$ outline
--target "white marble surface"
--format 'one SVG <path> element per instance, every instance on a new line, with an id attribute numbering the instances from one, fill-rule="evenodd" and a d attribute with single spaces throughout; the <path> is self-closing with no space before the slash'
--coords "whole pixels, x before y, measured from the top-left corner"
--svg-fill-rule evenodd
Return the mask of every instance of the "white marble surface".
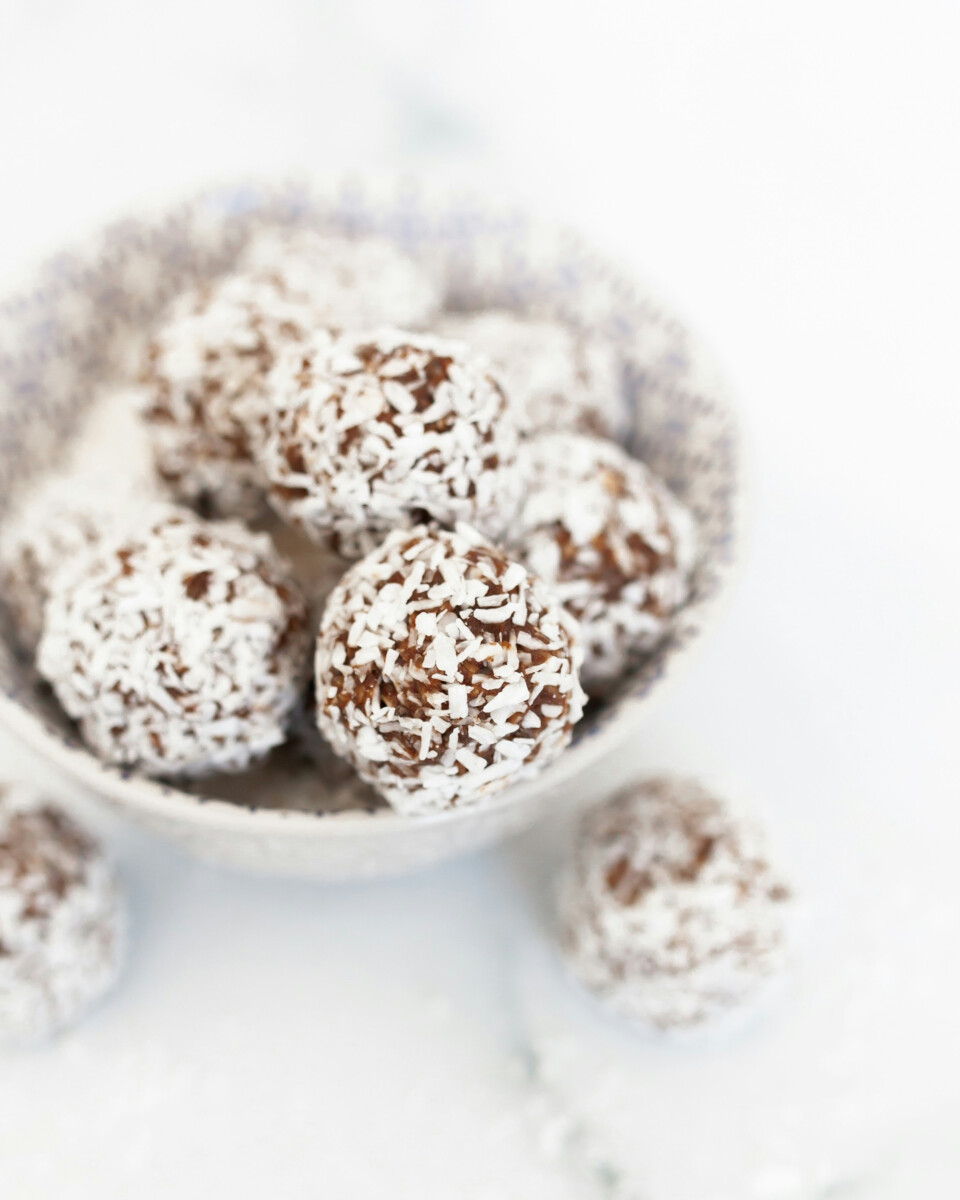
<path id="1" fill-rule="evenodd" d="M 8 3 L 0 7 L 1 274 L 136 197 L 248 167 L 378 165 L 457 173 L 572 222 L 661 281 L 719 348 L 739 386 L 755 475 L 756 516 L 742 585 L 720 634 L 639 734 L 632 759 L 609 764 L 609 780 L 650 767 L 699 772 L 761 806 L 806 903 L 793 972 L 762 1015 L 735 1035 L 679 1045 L 629 1035 L 605 1022 L 564 980 L 550 950 L 545 904 L 562 830 L 544 827 L 511 846 L 401 882 L 340 890 L 248 880 L 203 867 L 120 827 L 109 828 L 133 896 L 136 938 L 122 988 L 77 1029 L 43 1050 L 0 1059 L 0 1195 L 5 1200 L 193 1200 L 208 1196 L 503 1200 L 770 1200 L 944 1198 L 960 1195 L 960 1047 L 955 1014 L 960 968 L 958 636 L 956 279 L 960 277 L 956 9 L 928 0 L 915 5 L 598 3 L 581 23 L 533 0 L 335 6 L 301 3 Z M 0 733 L 0 774 L 47 780 L 44 768 Z"/>

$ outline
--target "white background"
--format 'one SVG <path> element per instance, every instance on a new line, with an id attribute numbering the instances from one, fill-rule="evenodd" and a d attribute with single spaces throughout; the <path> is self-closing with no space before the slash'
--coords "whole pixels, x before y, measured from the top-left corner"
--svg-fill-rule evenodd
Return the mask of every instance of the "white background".
<path id="1" fill-rule="evenodd" d="M 251 171 L 382 167 L 461 177 L 572 224 L 657 282 L 717 348 L 738 389 L 754 472 L 755 518 L 743 582 L 724 627 L 689 675 L 644 727 L 627 770 L 668 767 L 703 773 L 762 807 L 807 904 L 790 985 L 761 1021 L 731 1040 L 671 1048 L 614 1030 L 562 981 L 539 917 L 556 838 L 547 828 L 513 846 L 400 883 L 327 890 L 244 880 L 190 862 L 127 831 L 111 831 L 134 897 L 136 940 L 122 989 L 79 1029 L 43 1051 L 0 1059 L 0 1196 L 5 1200 L 134 1200 L 248 1197 L 684 1200 L 947 1197 L 960 1195 L 960 1045 L 955 1012 L 960 982 L 958 520 L 960 241 L 958 10 L 952 3 L 749 2 L 422 0 L 370 3 L 0 0 L 0 277 L 140 198 Z M 0 733 L 2 775 L 41 778 L 43 768 Z"/>

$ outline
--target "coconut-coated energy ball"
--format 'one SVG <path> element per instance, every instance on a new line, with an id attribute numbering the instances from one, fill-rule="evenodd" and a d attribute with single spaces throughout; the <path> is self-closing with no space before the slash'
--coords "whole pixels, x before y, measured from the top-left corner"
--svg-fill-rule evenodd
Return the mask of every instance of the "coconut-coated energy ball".
<path id="1" fill-rule="evenodd" d="M 284 355 L 271 376 L 273 409 L 262 461 L 270 486 L 270 498 L 280 514 L 317 541 L 328 541 L 347 557 L 356 557 L 374 547 L 387 531 L 427 517 L 445 525 L 468 521 L 488 536 L 497 537 L 515 515 L 519 499 L 518 432 L 504 394 L 485 360 L 460 343 L 394 329 L 315 339 L 308 348 Z"/>
<path id="2" fill-rule="evenodd" d="M 48 602 L 38 664 L 67 713 L 76 720 L 86 743 L 105 761 L 159 776 L 241 771 L 284 740 L 287 722 L 302 689 L 309 644 L 307 609 L 287 568 L 266 536 L 254 534 L 238 523 L 205 523 L 183 510 L 155 513 L 138 534 L 103 544 L 86 569 L 71 576 L 71 586 L 57 591 Z"/>
<path id="3" fill-rule="evenodd" d="M 309 305 L 318 324 L 340 329 L 393 325 L 409 328 L 423 327 L 441 306 L 440 288 L 422 267 L 386 238 L 371 236 L 348 237 L 305 229 L 266 228 L 254 237 L 242 257 L 242 267 L 254 275 L 274 281 L 284 294 Z"/>
<path id="4" fill-rule="evenodd" d="M 328 601 L 317 644 L 316 665 L 318 724 L 335 751 L 352 762 L 360 775 L 401 812 L 414 815 L 476 803 L 516 780 L 534 775 L 562 753 L 582 712 L 584 699 L 577 677 L 578 650 L 569 619 L 542 584 L 467 526 L 449 532 L 419 528 L 393 532 L 379 548 L 349 570 Z"/>
<path id="5" fill-rule="evenodd" d="M 306 341 L 316 324 L 309 308 L 289 298 L 274 282 L 249 275 L 235 274 L 186 293 L 175 302 L 166 321 L 148 348 L 138 399 L 150 435 L 157 471 L 177 498 L 212 516 L 255 516 L 262 506 L 264 487 L 255 452 L 263 435 L 268 399 L 266 380 L 281 348 Z"/>
<path id="6" fill-rule="evenodd" d="M 34 654 L 41 636 L 44 607 L 59 575 L 72 568 L 92 551 L 115 519 L 101 498 L 85 490 L 52 481 L 31 492 L 7 519 L 0 530 L 0 596 L 11 619 L 18 642 L 29 654 Z"/>
<path id="7" fill-rule="evenodd" d="M 637 656 L 653 649 L 669 630 L 670 618 L 687 598 L 697 550 L 693 517 L 656 475 L 613 443 L 572 433 L 560 433 L 529 440 L 522 450 L 522 467 L 528 490 L 522 513 L 511 535 L 511 548 L 529 568 L 555 589 L 562 602 L 580 623 L 585 655 L 582 678 L 588 692 L 602 693 L 630 667 Z"/>
<path id="8" fill-rule="evenodd" d="M 761 832 L 753 822 L 690 780 L 656 779 L 632 786 L 587 815 L 583 821 L 560 892 L 562 948 L 571 972 L 615 1014 L 634 1022 L 663 1029 L 692 1027 L 747 1001 L 783 963 L 788 889 L 770 865 Z"/>
<path id="9" fill-rule="evenodd" d="M 527 434 L 571 430 L 622 440 L 629 432 L 629 413 L 623 385 L 621 361 L 615 347 L 609 342 L 547 317 L 523 315 L 495 308 L 471 314 L 452 314 L 445 318 L 440 331 L 450 337 L 460 339 L 489 356 L 518 415 L 519 426 Z"/>
<path id="10" fill-rule="evenodd" d="M 111 987 L 118 973 L 123 942 L 124 918 L 116 877 L 99 844 L 59 808 L 21 788 L 0 788 L 0 1046 L 35 1042 L 74 1020 L 81 1011 Z"/>

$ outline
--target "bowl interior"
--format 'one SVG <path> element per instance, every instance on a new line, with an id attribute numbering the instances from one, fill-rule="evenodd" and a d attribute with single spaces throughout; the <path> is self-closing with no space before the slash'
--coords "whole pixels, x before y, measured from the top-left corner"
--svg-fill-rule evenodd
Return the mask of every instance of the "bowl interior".
<path id="1" fill-rule="evenodd" d="M 442 279 L 449 308 L 467 310 L 495 307 L 546 312 L 615 341 L 623 357 L 623 383 L 633 416 L 630 448 L 662 475 L 698 518 L 701 553 L 692 596 L 666 642 L 585 719 L 569 752 L 533 783 L 503 792 L 496 805 L 549 790 L 555 780 L 596 758 L 618 724 L 626 723 L 701 631 L 731 565 L 737 492 L 735 425 L 721 385 L 704 353 L 684 328 L 653 296 L 567 233 L 467 200 L 440 199 L 410 187 L 378 188 L 352 180 L 329 184 L 228 187 L 205 193 L 172 209 L 112 225 L 81 247 L 47 262 L 30 287 L 0 304 L 0 520 L 32 481 L 57 468 L 95 399 L 106 388 L 132 380 L 139 354 L 165 305 L 182 288 L 230 269 L 251 234 L 266 224 L 309 226 L 350 234 L 373 232 L 392 238 Z M 218 814 L 330 816 L 368 824 L 399 820 L 363 789 L 344 789 L 336 774 L 288 751 L 244 781 L 208 779 L 196 793 L 125 775 L 93 759 L 19 650 L 8 620 L 0 610 L 0 708 L 22 734 L 92 787 L 144 806 L 177 804 L 195 812 L 202 800 L 208 819 Z"/>

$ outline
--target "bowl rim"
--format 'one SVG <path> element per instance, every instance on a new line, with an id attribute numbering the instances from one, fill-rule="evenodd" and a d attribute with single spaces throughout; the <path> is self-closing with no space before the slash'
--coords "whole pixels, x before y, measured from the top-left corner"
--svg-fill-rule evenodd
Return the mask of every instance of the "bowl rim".
<path id="1" fill-rule="evenodd" d="M 750 482 L 744 436 L 729 387 L 722 387 L 731 423 L 736 468 L 730 501 L 732 537 L 718 568 L 720 583 L 698 603 L 696 635 L 671 650 L 657 679 L 645 693 L 619 696 L 616 711 L 592 727 L 539 775 L 468 806 L 409 816 L 388 807 L 327 812 L 257 806 L 186 791 L 170 783 L 107 765 L 83 746 L 64 743 L 42 716 L 27 709 L 14 697 L 0 691 L 0 720 L 20 741 L 95 796 L 111 799 L 122 809 L 128 806 L 167 824 L 191 824 L 200 829 L 237 834 L 292 837 L 316 836 L 381 838 L 398 832 L 450 825 L 521 805 L 586 773 L 622 742 L 640 712 L 648 713 L 673 689 L 717 626 L 734 594 L 743 564 Z M 230 181 L 139 205 L 125 214 L 128 219 L 148 221 L 182 206 L 200 204 L 229 190 Z M 274 192 L 290 185 L 322 193 L 332 181 L 327 177 L 299 176 L 285 179 L 232 181 L 237 188 L 255 183 Z M 0 302 L 14 296 L 63 252 L 63 248 L 29 270 L 16 272 L 14 289 L 4 289 Z M 699 331 L 684 318 L 682 324 L 699 355 L 715 368 L 715 358 Z M 114 223 L 103 220 L 64 248 L 68 251 L 84 246 Z M 549 221 L 523 214 L 530 229 L 557 228 Z M 660 301 L 661 292 L 643 281 L 651 295 Z M 493 200 L 485 206 L 494 213 L 501 207 Z M 440 193 L 448 201 L 455 199 L 456 191 Z M 663 308 L 673 315 L 673 305 L 664 301 Z M 385 180 L 373 176 L 374 183 L 384 188 Z M 726 384 L 725 373 L 717 372 L 722 385 Z M 428 188 L 433 201 L 438 194 Z"/>

